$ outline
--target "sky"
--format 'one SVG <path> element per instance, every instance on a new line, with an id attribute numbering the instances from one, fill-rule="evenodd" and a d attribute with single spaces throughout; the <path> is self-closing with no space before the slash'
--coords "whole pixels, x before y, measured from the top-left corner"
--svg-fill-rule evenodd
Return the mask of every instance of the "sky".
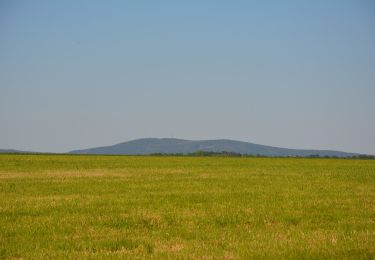
<path id="1" fill-rule="evenodd" d="M 113 144 L 144 137 L 171 137 L 197 140 L 225 138 L 281 147 L 315 149 L 330 149 L 371 154 L 375 154 L 375 2 L 371 0 L 220 1 L 177 1 L 88 1 L 78 0 L 50 1 L 0 0 L 0 147 L 43 152 L 64 152 L 72 150 Z"/>

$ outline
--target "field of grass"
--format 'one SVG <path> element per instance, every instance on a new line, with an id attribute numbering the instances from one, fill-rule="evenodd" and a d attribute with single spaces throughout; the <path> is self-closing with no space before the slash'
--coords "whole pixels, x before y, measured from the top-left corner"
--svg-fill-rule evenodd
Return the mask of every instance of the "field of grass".
<path id="1" fill-rule="evenodd" d="M 86 258 L 227 259 L 270 258 L 348 258 L 373 259 L 375 255 L 375 160 L 264 158 L 227 158 L 112 156 L 24 155 L 0 155 L 0 258 L 68 258 L 73 259 Z"/>

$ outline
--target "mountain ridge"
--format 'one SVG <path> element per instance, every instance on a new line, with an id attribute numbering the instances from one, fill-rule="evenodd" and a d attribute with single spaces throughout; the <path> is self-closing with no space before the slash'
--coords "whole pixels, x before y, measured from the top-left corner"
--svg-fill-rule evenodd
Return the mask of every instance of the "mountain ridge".
<path id="1" fill-rule="evenodd" d="M 125 155 L 144 155 L 160 153 L 161 154 L 187 154 L 199 151 L 212 152 L 228 152 L 237 153 L 245 155 L 278 156 L 284 157 L 289 156 L 300 156 L 302 157 L 316 155 L 323 157 L 325 156 L 340 157 L 348 157 L 362 155 L 358 153 L 354 153 L 331 150 L 299 149 L 285 148 L 263 145 L 247 142 L 228 139 L 198 140 L 192 140 L 172 138 L 142 138 L 120 143 L 113 145 L 90 148 L 70 151 L 69 154 L 102 154 Z"/>

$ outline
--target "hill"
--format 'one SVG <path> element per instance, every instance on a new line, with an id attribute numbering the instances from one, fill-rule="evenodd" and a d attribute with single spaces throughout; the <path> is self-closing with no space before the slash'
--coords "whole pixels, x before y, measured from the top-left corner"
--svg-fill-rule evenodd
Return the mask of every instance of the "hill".
<path id="1" fill-rule="evenodd" d="M 9 154 L 22 153 L 37 153 L 35 152 L 23 151 L 12 149 L 0 149 L 0 154 L 3 153 Z"/>
<path id="2" fill-rule="evenodd" d="M 359 154 L 328 150 L 315 150 L 293 149 L 268 146 L 245 142 L 225 139 L 211 140 L 203 140 L 197 141 L 169 138 L 144 138 L 121 143 L 115 145 L 79 150 L 70 151 L 71 154 L 92 154 L 135 155 L 143 155 L 160 153 L 163 154 L 187 154 L 199 151 L 216 152 L 228 152 L 237 153 L 245 155 L 280 156 L 300 156 L 302 157 L 315 155 L 318 156 L 324 156 L 347 157 L 358 155 Z"/>

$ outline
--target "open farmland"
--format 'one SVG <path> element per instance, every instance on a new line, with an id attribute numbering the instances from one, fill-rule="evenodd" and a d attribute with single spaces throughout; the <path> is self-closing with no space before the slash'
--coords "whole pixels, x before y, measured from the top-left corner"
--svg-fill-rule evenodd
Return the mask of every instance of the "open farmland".
<path id="1" fill-rule="evenodd" d="M 0 258 L 155 258 L 159 259 L 192 258 L 204 259 L 285 258 L 375 258 L 375 160 L 323 159 L 184 157 L 46 155 L 0 155 Z"/>

